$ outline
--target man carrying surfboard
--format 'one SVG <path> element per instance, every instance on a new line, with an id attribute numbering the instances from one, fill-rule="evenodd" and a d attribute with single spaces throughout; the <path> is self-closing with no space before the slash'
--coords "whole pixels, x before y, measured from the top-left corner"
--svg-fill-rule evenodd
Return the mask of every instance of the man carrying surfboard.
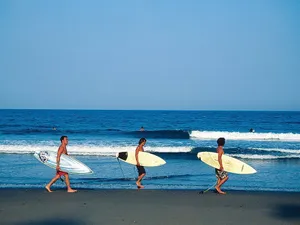
<path id="1" fill-rule="evenodd" d="M 138 157 L 139 153 L 140 152 L 144 152 L 144 148 L 142 147 L 146 144 L 146 140 L 145 138 L 141 138 L 139 141 L 139 144 L 137 148 L 136 147 L 135 155 L 137 164 L 136 166 L 138 171 L 138 175 L 139 175 L 137 180 L 136 183 L 137 187 L 139 188 L 143 188 L 145 187 L 141 185 L 141 181 L 146 174 L 145 168 L 144 167 L 140 165 Z"/>
<path id="2" fill-rule="evenodd" d="M 219 169 L 215 169 L 215 171 L 217 179 L 217 184 L 215 187 L 218 193 L 222 194 L 226 194 L 225 192 L 221 191 L 221 187 L 228 179 L 228 175 L 226 171 L 224 171 L 222 160 L 222 156 L 224 153 L 223 147 L 225 144 L 225 138 L 220 138 L 217 140 L 218 146 L 217 150 L 218 156 L 218 160 L 220 167 Z"/>
<path id="3" fill-rule="evenodd" d="M 45 187 L 46 188 L 48 192 L 52 192 L 50 188 L 51 188 L 51 184 L 52 185 L 62 176 L 66 177 L 65 178 L 65 182 L 67 186 L 67 191 L 72 193 L 73 192 L 77 192 L 77 190 L 75 190 L 70 187 L 69 174 L 66 172 L 60 170 L 60 159 L 62 154 L 64 154 L 68 155 L 66 145 L 67 147 L 68 141 L 68 137 L 66 136 L 61 136 L 60 140 L 61 142 L 61 144 L 58 150 L 57 154 L 56 163 L 57 161 L 56 172 L 57 170 L 56 175 Z"/>

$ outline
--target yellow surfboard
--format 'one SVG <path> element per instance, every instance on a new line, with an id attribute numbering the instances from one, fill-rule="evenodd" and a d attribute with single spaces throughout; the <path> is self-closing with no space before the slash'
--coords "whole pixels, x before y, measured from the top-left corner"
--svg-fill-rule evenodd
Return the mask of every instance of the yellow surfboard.
<path id="1" fill-rule="evenodd" d="M 152 167 L 164 165 L 166 162 L 161 158 L 153 154 L 146 152 L 139 152 L 138 159 L 139 157 L 139 162 L 141 166 Z M 136 165 L 136 162 L 135 151 L 131 151 L 127 152 L 120 152 L 116 154 L 116 157 L 121 160 L 127 163 L 131 164 Z"/>
<path id="2" fill-rule="evenodd" d="M 232 157 L 226 155 L 222 155 L 222 163 L 225 171 L 232 173 L 241 174 L 252 174 L 257 172 L 254 168 L 243 162 L 239 160 Z M 218 154 L 213 152 L 199 152 L 197 155 L 198 158 L 205 163 L 210 166 L 219 169 L 220 167 L 218 160 Z"/>

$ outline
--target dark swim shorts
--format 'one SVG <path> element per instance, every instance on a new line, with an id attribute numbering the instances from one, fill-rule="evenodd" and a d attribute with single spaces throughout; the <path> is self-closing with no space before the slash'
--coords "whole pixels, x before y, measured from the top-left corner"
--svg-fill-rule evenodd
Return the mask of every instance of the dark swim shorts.
<path id="1" fill-rule="evenodd" d="M 138 171 L 139 176 L 146 173 L 146 172 L 143 166 L 136 166 Z"/>
<path id="2" fill-rule="evenodd" d="M 57 171 L 57 173 L 55 173 L 61 177 L 62 176 L 68 175 L 67 174 L 69 173 L 62 171 Z"/>
<path id="3" fill-rule="evenodd" d="M 218 169 L 215 169 L 216 176 L 217 178 L 222 180 L 223 179 L 227 177 L 228 175 L 226 171 L 222 171 Z"/>

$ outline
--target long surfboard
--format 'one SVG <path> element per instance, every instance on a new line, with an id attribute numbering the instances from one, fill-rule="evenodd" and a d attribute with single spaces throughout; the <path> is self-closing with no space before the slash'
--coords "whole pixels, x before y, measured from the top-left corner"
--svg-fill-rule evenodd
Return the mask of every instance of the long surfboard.
<path id="1" fill-rule="evenodd" d="M 160 166 L 165 164 L 166 162 L 161 158 L 153 154 L 146 152 L 139 152 L 138 159 L 139 157 L 139 162 L 141 166 L 150 167 Z M 116 157 L 121 160 L 127 163 L 131 164 L 136 165 L 137 161 L 136 163 L 135 151 L 130 151 L 128 152 L 120 152 L 116 154 Z"/>
<path id="2" fill-rule="evenodd" d="M 60 167 L 61 171 L 62 171 L 74 174 L 92 174 L 93 172 L 90 168 L 75 158 L 68 155 L 62 154 L 60 160 Z M 56 162 L 57 152 L 51 151 L 38 151 L 34 153 L 34 157 L 40 162 L 45 165 L 51 168 L 56 169 Z"/>
<path id="3" fill-rule="evenodd" d="M 232 173 L 241 174 L 252 174 L 257 172 L 254 168 L 247 164 L 239 160 L 232 157 L 226 155 L 222 155 L 222 163 L 225 171 Z M 218 160 L 218 154 L 213 152 L 199 152 L 197 155 L 198 158 L 205 163 L 210 166 L 219 169 L 220 167 Z"/>

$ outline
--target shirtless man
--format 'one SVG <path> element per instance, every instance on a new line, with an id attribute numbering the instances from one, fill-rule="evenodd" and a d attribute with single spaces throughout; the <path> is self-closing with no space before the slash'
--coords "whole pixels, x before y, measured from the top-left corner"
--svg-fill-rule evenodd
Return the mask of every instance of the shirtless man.
<path id="1" fill-rule="evenodd" d="M 215 169 L 216 176 L 218 180 L 217 179 L 217 184 L 215 187 L 215 188 L 219 194 L 226 194 L 225 192 L 221 191 L 221 187 L 228 179 L 228 175 L 226 171 L 225 172 L 223 167 L 222 160 L 222 156 L 224 153 L 223 147 L 225 144 L 225 138 L 220 138 L 217 140 L 218 146 L 217 150 L 218 156 L 218 160 L 220 167 L 219 169 Z"/>
<path id="2" fill-rule="evenodd" d="M 51 185 L 55 183 L 61 176 L 63 176 L 65 177 L 65 181 L 67 188 L 67 192 L 77 192 L 77 190 L 75 190 L 70 187 L 69 174 L 60 170 L 60 159 L 62 154 L 64 154 L 68 155 L 66 147 L 68 143 L 68 138 L 67 136 L 63 136 L 60 138 L 61 144 L 58 150 L 57 157 L 56 176 L 44 187 L 46 188 L 48 192 L 52 192 L 50 188 L 51 188 Z"/>
<path id="3" fill-rule="evenodd" d="M 139 144 L 137 148 L 136 147 L 135 155 L 137 163 L 136 168 L 137 166 L 138 174 L 139 174 L 138 178 L 136 182 L 137 187 L 139 188 L 143 188 L 145 187 L 141 185 L 141 181 L 146 174 L 146 172 L 143 166 L 140 165 L 138 157 L 138 153 L 141 151 L 142 153 L 144 150 L 143 146 L 146 144 L 146 140 L 145 138 L 141 138 L 139 141 Z"/>

